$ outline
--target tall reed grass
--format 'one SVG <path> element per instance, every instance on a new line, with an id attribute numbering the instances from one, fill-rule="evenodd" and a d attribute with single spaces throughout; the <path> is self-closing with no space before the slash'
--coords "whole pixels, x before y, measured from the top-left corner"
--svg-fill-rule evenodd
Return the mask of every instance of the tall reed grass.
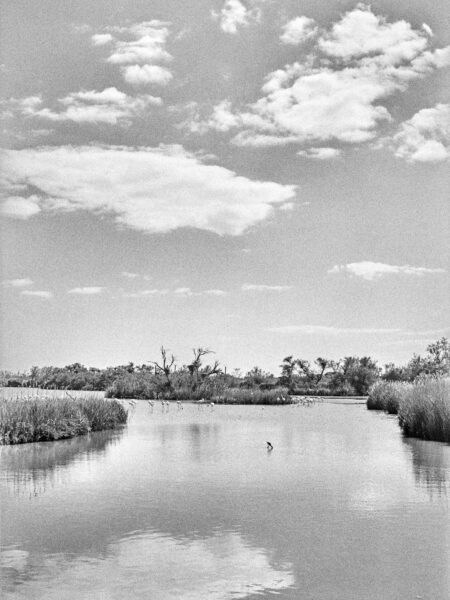
<path id="1" fill-rule="evenodd" d="M 450 443 L 450 379 L 430 377 L 418 379 L 413 383 L 389 382 L 376 382 L 370 390 L 366 408 L 374 410 L 382 410 L 390 414 L 397 414 L 400 427 L 405 435 L 426 440 L 440 441 Z"/>
<path id="2" fill-rule="evenodd" d="M 371 386 L 367 401 L 367 408 L 370 410 L 382 410 L 390 414 L 397 414 L 401 399 L 407 394 L 412 385 L 412 384 L 401 382 L 391 382 L 379 381 Z"/>
<path id="3" fill-rule="evenodd" d="M 213 397 L 214 402 L 230 404 L 244 404 L 267 405 L 277 405 L 290 404 L 294 402 L 292 398 L 288 393 L 287 388 L 277 388 L 268 390 L 237 388 L 229 388 L 222 394 Z"/>
<path id="4" fill-rule="evenodd" d="M 69 438 L 95 431 L 115 428 L 126 423 L 128 414 L 122 405 L 118 401 L 101 398 L 94 394 L 79 398 L 71 398 L 67 396 L 42 396 L 36 395 L 25 397 L 0 398 L 0 444 L 6 445 L 42 441 L 48 441 Z"/>
<path id="5" fill-rule="evenodd" d="M 410 387 L 405 395 L 400 401 L 398 411 L 399 423 L 405 435 L 425 439 L 450 443 L 450 379 L 430 378 L 417 381 Z"/>

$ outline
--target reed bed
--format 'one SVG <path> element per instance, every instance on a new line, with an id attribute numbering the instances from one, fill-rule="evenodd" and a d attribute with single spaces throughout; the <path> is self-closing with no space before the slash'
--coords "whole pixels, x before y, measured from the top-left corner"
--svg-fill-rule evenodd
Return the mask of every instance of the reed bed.
<path id="1" fill-rule="evenodd" d="M 287 388 L 277 388 L 269 390 L 254 390 L 242 388 L 230 388 L 220 395 L 214 396 L 213 400 L 217 403 L 232 404 L 274 405 L 280 405 L 291 404 L 295 402 L 292 397 L 288 394 Z"/>
<path id="2" fill-rule="evenodd" d="M 405 435 L 423 439 L 450 443 L 450 379 L 429 378 L 415 382 L 400 401 L 398 411 L 399 423 Z"/>
<path id="3" fill-rule="evenodd" d="M 79 398 L 70 397 L 66 394 L 62 395 L 44 395 L 34 394 L 29 396 L 5 397 L 0 397 L 0 445 L 16 444 L 43 441 L 51 441 L 79 436 L 90 432 L 116 428 L 126 423 L 128 414 L 122 405 L 116 400 L 107 400 L 95 394 Z"/>
<path id="4" fill-rule="evenodd" d="M 370 387 L 367 403 L 367 408 L 370 410 L 381 410 L 386 412 L 389 414 L 397 414 L 398 412 L 399 405 L 403 397 L 405 397 L 412 386 L 412 384 L 401 382 L 392 382 L 378 381 Z"/>

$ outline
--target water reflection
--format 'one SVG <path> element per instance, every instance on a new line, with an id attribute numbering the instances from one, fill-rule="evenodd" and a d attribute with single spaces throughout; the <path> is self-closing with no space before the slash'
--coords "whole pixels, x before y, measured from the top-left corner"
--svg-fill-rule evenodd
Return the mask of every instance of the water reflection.
<path id="1" fill-rule="evenodd" d="M 123 430 L 95 432 L 90 434 L 56 442 L 42 442 L 0 447 L 0 457 L 2 465 L 2 476 L 6 481 L 15 494 L 25 494 L 31 496 L 36 496 L 45 492 L 48 486 L 53 486 L 59 482 L 66 481 L 69 474 L 71 464 L 79 460 L 90 461 L 104 454 L 109 446 L 117 444 L 123 434 Z"/>
<path id="2" fill-rule="evenodd" d="M 411 452 L 413 470 L 416 482 L 421 488 L 426 488 L 430 495 L 443 495 L 447 496 L 450 486 L 448 478 L 450 471 L 450 454 L 448 445 L 441 443 L 424 441 L 417 439 L 404 437 L 404 443 Z"/>
<path id="3" fill-rule="evenodd" d="M 4 551 L 3 560 L 6 593 L 15 589 L 17 597 L 40 599 L 72 599 L 75 591 L 77 599 L 100 598 L 141 598 L 197 600 L 204 598 L 215 600 L 242 599 L 254 594 L 277 593 L 293 585 L 294 579 L 290 564 L 275 563 L 263 548 L 252 547 L 236 532 L 222 532 L 207 538 L 193 539 L 178 539 L 151 532 L 128 536 L 109 545 L 105 557 L 75 558 L 62 554 L 47 556 L 41 564 L 34 562 L 37 558 L 23 551 L 11 549 Z"/>

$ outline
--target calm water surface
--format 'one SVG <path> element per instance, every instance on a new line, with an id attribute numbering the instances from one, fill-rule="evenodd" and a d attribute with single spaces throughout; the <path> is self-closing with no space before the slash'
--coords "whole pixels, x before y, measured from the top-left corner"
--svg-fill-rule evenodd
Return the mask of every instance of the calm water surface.
<path id="1" fill-rule="evenodd" d="M 1 480 L 2 598 L 51 599 L 96 599 L 212 600 L 278 598 L 322 600 L 411 599 L 448 600 L 450 587 L 450 521 L 449 517 L 450 445 L 403 439 L 394 418 L 367 411 L 363 405 L 318 404 L 310 408 L 221 406 L 210 409 L 187 404 L 182 411 L 172 404 L 169 411 L 142 402 L 131 412 L 129 426 L 121 432 L 104 432 L 72 440 L 1 448 Z M 275 446 L 273 452 L 266 452 L 267 439 Z"/>

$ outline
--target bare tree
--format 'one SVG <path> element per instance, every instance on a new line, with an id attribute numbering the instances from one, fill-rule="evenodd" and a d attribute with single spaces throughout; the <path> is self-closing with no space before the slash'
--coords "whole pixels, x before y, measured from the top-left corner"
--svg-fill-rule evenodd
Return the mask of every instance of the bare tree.
<path id="1" fill-rule="evenodd" d="M 171 391 L 173 390 L 172 379 L 173 372 L 177 369 L 174 366 L 175 358 L 172 353 L 168 359 L 167 349 L 165 349 L 162 345 L 160 349 L 161 355 L 161 360 L 162 364 L 157 363 L 159 362 L 152 361 L 152 363 L 155 367 L 155 373 L 163 376 L 165 381 L 164 382 L 167 389 Z"/>
<path id="2" fill-rule="evenodd" d="M 208 365 L 202 368 L 202 358 L 205 356 L 214 352 L 207 348 L 198 347 L 200 348 L 193 349 L 194 359 L 187 367 L 191 377 L 191 386 L 193 391 L 197 388 L 199 384 L 203 382 L 212 375 L 220 374 L 222 371 L 219 366 L 220 362 L 216 360 L 212 366 Z"/>

